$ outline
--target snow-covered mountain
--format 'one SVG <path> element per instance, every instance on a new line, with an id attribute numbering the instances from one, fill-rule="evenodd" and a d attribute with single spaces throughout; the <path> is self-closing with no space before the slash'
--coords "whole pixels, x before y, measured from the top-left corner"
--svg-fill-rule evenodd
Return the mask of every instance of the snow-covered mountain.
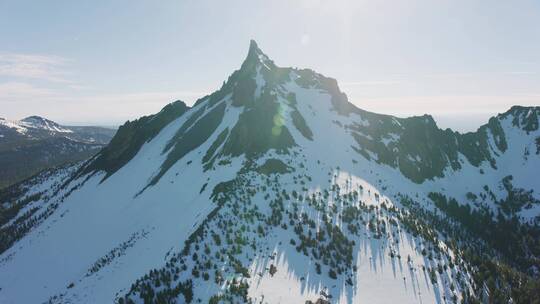
<path id="1" fill-rule="evenodd" d="M 67 163 L 86 159 L 93 155 L 106 145 L 114 135 L 115 129 L 85 126 L 62 126 L 50 120 L 37 116 L 31 116 L 18 121 L 13 121 L 0 118 L 0 169 L 0 188 L 7 186 L 27 178 L 44 169 L 53 167 Z"/>
<path id="2" fill-rule="evenodd" d="M 55 133 L 73 133 L 70 129 L 65 128 L 54 122 L 45 118 L 38 116 L 29 116 L 13 124 L 17 126 L 16 129 L 24 133 L 28 132 L 28 130 L 41 130 L 50 132 Z"/>
<path id="3" fill-rule="evenodd" d="M 539 107 L 515 107 L 495 117 L 472 134 L 439 129 L 431 116 L 400 118 L 368 112 L 353 106 L 334 80 L 310 70 L 277 67 L 252 40 L 246 60 L 217 91 L 198 100 L 192 108 L 179 101 L 168 105 L 160 112 L 123 125 L 107 147 L 86 162 L 45 172 L 0 193 L 0 303 L 385 303 L 504 303 L 529 303 L 539 298 L 540 214 L 540 179 L 536 178 L 540 163 L 540 131 L 538 127 Z"/>
<path id="4" fill-rule="evenodd" d="M 63 137 L 82 142 L 92 144 L 100 144 L 104 145 L 108 143 L 116 131 L 110 128 L 87 126 L 62 126 L 55 122 L 39 116 L 30 116 L 18 121 L 14 120 L 8 120 L 0 117 L 0 141 L 3 142 L 14 140 L 30 139 L 35 140 L 44 139 L 52 137 Z"/>

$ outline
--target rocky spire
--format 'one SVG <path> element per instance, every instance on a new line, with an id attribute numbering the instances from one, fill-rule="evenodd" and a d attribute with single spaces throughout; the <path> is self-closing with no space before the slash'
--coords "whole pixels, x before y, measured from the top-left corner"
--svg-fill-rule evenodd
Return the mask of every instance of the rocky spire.
<path id="1" fill-rule="evenodd" d="M 260 64 L 268 69 L 272 69 L 276 66 L 270 58 L 265 54 L 263 52 L 258 46 L 255 40 L 251 39 L 248 54 L 242 65 L 241 70 L 249 69 Z"/>

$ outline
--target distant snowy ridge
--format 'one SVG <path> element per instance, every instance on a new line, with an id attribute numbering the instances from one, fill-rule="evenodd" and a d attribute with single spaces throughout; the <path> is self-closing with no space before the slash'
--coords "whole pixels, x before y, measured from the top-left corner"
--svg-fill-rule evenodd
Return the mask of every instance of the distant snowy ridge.
<path id="1" fill-rule="evenodd" d="M 72 133 L 73 131 L 67 128 L 63 127 L 56 123 L 47 119 L 37 116 L 31 116 L 23 119 L 19 121 L 10 121 L 0 117 L 0 124 L 6 127 L 14 129 L 23 134 L 27 132 L 29 128 L 36 129 L 40 129 L 53 132 L 66 133 Z"/>
<path id="2" fill-rule="evenodd" d="M 31 116 L 18 121 L 7 120 L 0 117 L 0 169 L 0 188 L 22 180 L 42 170 L 67 163 L 86 159 L 99 151 L 103 146 L 107 144 L 114 134 L 116 130 L 105 128 L 86 126 L 62 126 L 55 122 L 39 116 Z"/>

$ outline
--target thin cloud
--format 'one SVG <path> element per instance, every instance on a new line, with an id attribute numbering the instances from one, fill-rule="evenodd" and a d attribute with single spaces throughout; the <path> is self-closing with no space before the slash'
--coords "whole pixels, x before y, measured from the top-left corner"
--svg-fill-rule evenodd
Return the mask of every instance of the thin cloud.
<path id="1" fill-rule="evenodd" d="M 45 80 L 50 82 L 61 83 L 74 83 L 70 80 L 66 77 L 70 74 L 66 69 L 66 65 L 71 61 L 63 57 L 44 55 L 9 53 L 0 53 L 0 76 L 4 76 L 16 78 Z"/>
<path id="2" fill-rule="evenodd" d="M 508 74 L 513 75 L 533 75 L 537 74 L 537 72 L 531 71 L 511 71 L 513 72 L 508 72 Z"/>
<path id="3" fill-rule="evenodd" d="M 26 83 L 22 82 L 9 82 L 5 83 L 0 83 L 0 104 L 4 102 L 16 102 L 30 99 L 39 98 L 49 98 L 53 97 L 58 96 L 55 92 L 49 89 L 37 87 L 31 84 Z"/>
<path id="4" fill-rule="evenodd" d="M 192 100 L 206 95 L 208 92 L 198 91 L 155 91 L 153 92 L 144 92 L 124 93 L 110 94 L 87 96 L 81 98 L 81 101 L 90 101 L 102 103 L 107 103 L 111 102 L 120 103 L 136 103 L 140 104 L 145 103 L 168 102 L 179 99 L 184 101 L 189 104 Z"/>
<path id="5" fill-rule="evenodd" d="M 540 106 L 540 98 L 534 93 L 529 94 L 511 95 L 451 95 L 429 96 L 406 96 L 387 98 L 367 98 L 351 101 L 356 105 L 366 110 L 393 115 L 402 116 L 429 114 L 441 115 L 446 114 L 461 114 L 465 115 L 469 114 L 482 113 L 505 112 L 513 105 Z"/>
<path id="6" fill-rule="evenodd" d="M 392 80 L 384 80 L 380 81 L 351 81 L 339 82 L 340 85 L 344 87 L 361 86 L 378 86 L 391 85 L 400 84 L 401 82 L 402 81 Z"/>
<path id="7" fill-rule="evenodd" d="M 141 116 L 155 113 L 162 109 L 166 104 L 179 99 L 189 105 L 193 104 L 196 99 L 207 95 L 207 91 L 157 91 L 135 92 L 102 94 L 98 93 L 79 95 L 81 94 L 70 94 L 56 90 L 39 87 L 27 83 L 17 82 L 0 84 L 0 106 L 2 116 L 12 119 L 17 119 L 32 115 L 44 116 L 63 123 L 120 124 L 127 120 L 135 119 Z"/>

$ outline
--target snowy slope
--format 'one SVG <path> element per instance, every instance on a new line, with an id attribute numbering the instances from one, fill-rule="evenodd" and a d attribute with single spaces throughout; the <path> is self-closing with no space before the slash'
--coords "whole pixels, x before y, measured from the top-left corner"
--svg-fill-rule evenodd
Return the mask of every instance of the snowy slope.
<path id="1" fill-rule="evenodd" d="M 13 129 L 19 133 L 24 135 L 34 130 L 46 131 L 52 133 L 72 133 L 73 131 L 68 128 L 60 126 L 60 125 L 50 120 L 37 116 L 30 116 L 18 121 L 7 120 L 3 118 L 0 118 L 0 125 L 7 128 Z"/>
<path id="2" fill-rule="evenodd" d="M 199 100 L 193 108 L 178 110 L 178 106 L 170 106 L 154 116 L 126 124 L 108 147 L 91 160 L 33 179 L 3 193 L 2 252 L 0 259 L 0 303 L 21 303 L 194 302 L 302 303 L 306 301 L 340 303 L 446 303 L 484 297 L 487 288 L 474 279 L 475 269 L 462 250 L 464 245 L 446 236 L 446 228 L 432 224 L 447 219 L 435 211 L 433 192 L 450 197 L 474 209 L 505 210 L 504 217 L 518 217 L 521 222 L 535 224 L 540 214 L 540 181 L 534 177 L 540 161 L 539 108 L 515 108 L 496 117 L 476 133 L 462 134 L 438 129 L 429 115 L 404 119 L 362 111 L 348 102 L 335 81 L 312 71 L 277 67 L 253 42 L 241 69 L 234 72 L 220 90 Z M 527 202 L 508 209 L 503 201 L 520 196 Z M 486 239 L 478 245 L 495 250 Z M 460 226 L 454 221 L 444 224 Z"/>

